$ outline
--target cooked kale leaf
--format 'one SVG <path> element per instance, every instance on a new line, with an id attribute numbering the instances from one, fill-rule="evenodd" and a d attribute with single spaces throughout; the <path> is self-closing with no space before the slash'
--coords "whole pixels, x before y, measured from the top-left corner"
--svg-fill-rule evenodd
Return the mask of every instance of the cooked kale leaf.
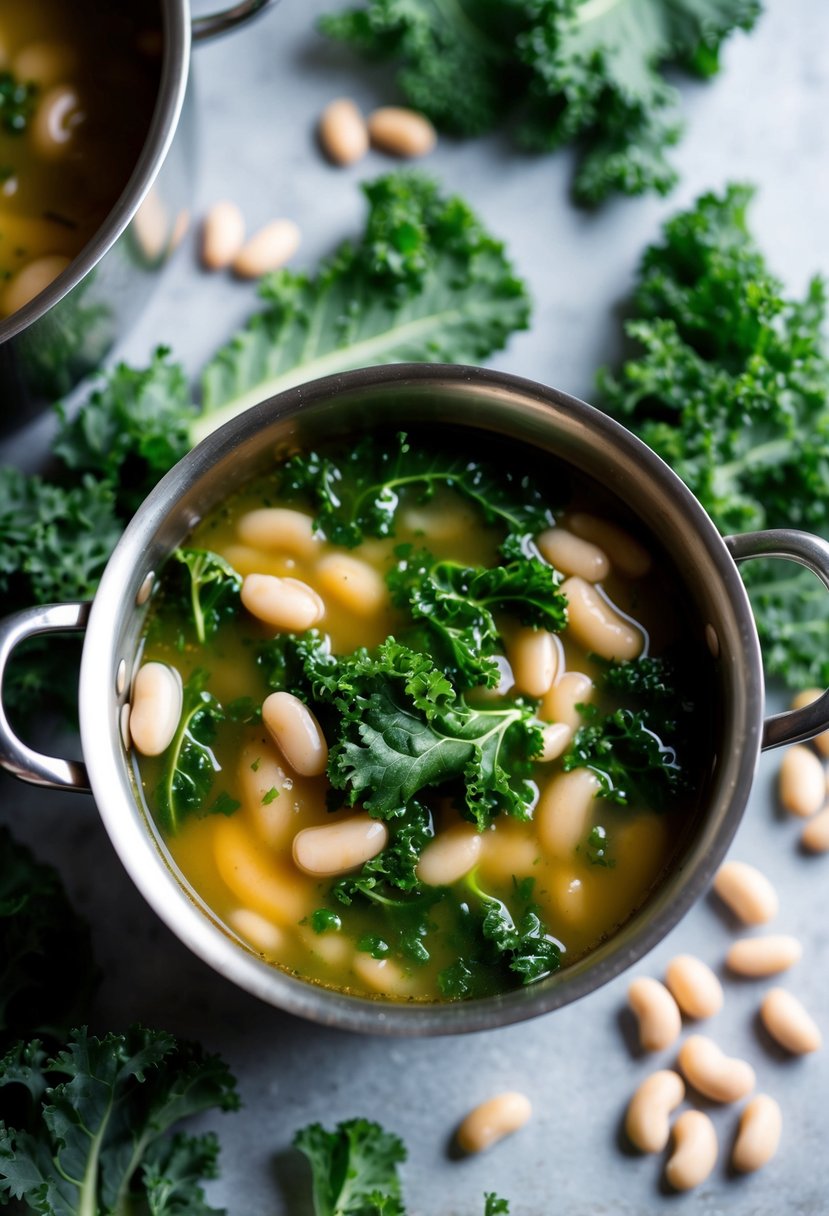
<path id="1" fill-rule="evenodd" d="M 586 721 L 576 732 L 572 743 L 561 762 L 565 772 L 581 767 L 588 767 L 599 780 L 601 797 L 623 806 L 634 806 L 657 810 L 665 809 L 673 796 L 683 788 L 684 776 L 673 748 L 665 745 L 659 735 L 649 727 L 647 713 L 621 708 L 602 716 L 595 706 L 582 706 L 582 714 Z"/>
<path id="2" fill-rule="evenodd" d="M 343 904 L 350 904 L 357 894 L 378 902 L 390 903 L 388 887 L 405 892 L 415 891 L 419 886 L 416 870 L 422 851 L 434 835 L 431 815 L 427 807 L 413 799 L 401 816 L 390 824 L 391 841 L 380 854 L 365 863 L 358 874 L 339 879 L 334 885 L 333 893 Z"/>
<path id="3" fill-rule="evenodd" d="M 171 566 L 164 592 L 174 600 L 179 589 L 179 598 L 183 599 L 187 615 L 192 622 L 198 642 L 203 643 L 214 635 L 223 621 L 233 618 L 239 612 L 242 578 L 222 557 L 208 550 L 187 548 L 178 548 L 172 555 L 172 562 L 180 564 L 182 576 L 180 588 L 176 587 L 175 566 Z"/>
<path id="4" fill-rule="evenodd" d="M 183 689 L 183 704 L 178 729 L 165 755 L 163 775 L 156 792 L 156 803 L 161 824 L 167 833 L 174 834 L 179 830 L 185 818 L 191 814 L 203 815 L 212 811 L 227 814 L 238 808 L 239 803 L 231 799 L 232 807 L 227 804 L 228 795 L 220 795 L 212 808 L 207 805 L 215 777 L 221 768 L 212 748 L 220 723 L 226 719 L 220 702 L 206 689 L 208 673 L 198 668 L 189 678 Z"/>

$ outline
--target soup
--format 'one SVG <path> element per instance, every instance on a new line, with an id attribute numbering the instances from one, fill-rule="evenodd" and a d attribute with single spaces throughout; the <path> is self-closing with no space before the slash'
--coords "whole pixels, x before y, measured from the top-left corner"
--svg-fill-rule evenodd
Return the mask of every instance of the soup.
<path id="1" fill-rule="evenodd" d="M 391 434 L 290 458 L 204 519 L 166 567 L 152 604 L 132 703 L 131 726 L 138 783 L 178 870 L 231 935 L 269 962 L 307 980 L 346 991 L 422 1002 L 483 997 L 544 978 L 587 954 L 629 919 L 665 873 L 699 806 L 708 750 L 707 715 L 695 711 L 705 697 L 710 660 L 690 642 L 676 578 L 663 554 L 619 525 L 619 508 L 596 487 L 543 471 L 558 497 L 548 502 L 522 448 L 470 455 L 429 449 L 427 437 Z"/>
<path id="2" fill-rule="evenodd" d="M 126 185 L 145 142 L 157 95 L 160 70 L 160 14 L 157 5 L 68 3 L 63 0 L 5 0 L 0 10 L 0 318 L 15 312 L 49 285 L 70 263 L 102 225 Z"/>

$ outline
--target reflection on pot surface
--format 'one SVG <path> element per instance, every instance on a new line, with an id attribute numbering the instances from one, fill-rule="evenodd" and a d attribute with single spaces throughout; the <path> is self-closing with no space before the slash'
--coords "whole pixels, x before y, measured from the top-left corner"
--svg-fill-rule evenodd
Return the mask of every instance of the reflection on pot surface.
<path id="1" fill-rule="evenodd" d="M 52 282 L 98 231 L 127 183 L 146 139 L 158 91 L 161 60 L 161 18 L 157 5 L 139 5 L 134 2 L 100 6 L 84 0 L 68 5 L 61 0 L 5 0 L 0 16 L 0 318 L 13 314 Z"/>
<path id="2" fill-rule="evenodd" d="M 682 583 L 660 547 L 597 485 L 517 444 L 477 445 L 446 433 L 441 449 L 416 431 L 406 439 L 389 433 L 293 456 L 213 510 L 168 562 L 151 609 L 131 709 L 133 752 L 145 798 L 180 870 L 225 926 L 259 956 L 307 980 L 344 991 L 419 1002 L 485 997 L 536 982 L 588 955 L 643 905 L 697 824 L 713 742 L 713 667 L 701 630 L 686 618 Z"/>

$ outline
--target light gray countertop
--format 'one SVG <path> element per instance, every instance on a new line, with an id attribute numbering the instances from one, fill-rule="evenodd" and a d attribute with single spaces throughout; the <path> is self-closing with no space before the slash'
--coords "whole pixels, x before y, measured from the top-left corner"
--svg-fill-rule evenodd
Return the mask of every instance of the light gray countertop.
<path id="1" fill-rule="evenodd" d="M 776 1095 L 784 1111 L 784 1138 L 777 1161 L 756 1177 L 730 1178 L 726 1164 L 738 1114 L 734 1108 L 712 1108 L 722 1156 L 709 1182 L 684 1197 L 660 1189 L 661 1160 L 632 1156 L 620 1146 L 620 1123 L 628 1097 L 651 1068 L 671 1063 L 673 1052 L 645 1060 L 632 1052 L 624 1010 L 626 976 L 580 1003 L 529 1024 L 460 1039 L 398 1040 L 352 1036 L 296 1021 L 239 992 L 189 953 L 145 905 L 121 869 L 89 799 L 33 791 L 3 777 L 0 816 L 63 874 L 78 908 L 91 918 L 105 977 L 95 1008 L 95 1026 L 118 1028 L 135 1019 L 201 1040 L 226 1058 L 240 1080 L 242 1113 L 205 1119 L 220 1132 L 222 1178 L 208 1188 L 211 1201 L 236 1216 L 310 1216 L 310 1204 L 296 1198 L 306 1167 L 289 1147 L 295 1129 L 314 1119 L 327 1123 L 363 1113 L 403 1136 L 411 1153 L 403 1175 L 411 1212 L 478 1216 L 485 1189 L 510 1197 L 514 1216 L 621 1216 L 667 1210 L 750 1216 L 829 1212 L 829 1051 L 804 1060 L 783 1058 L 758 1031 L 756 1012 L 767 983 L 726 981 L 726 1005 L 709 1029 L 728 1052 L 751 1059 L 760 1090 Z M 760 190 L 750 219 L 776 271 L 798 292 L 815 270 L 829 271 L 826 213 L 829 183 L 829 7 L 820 0 L 769 0 L 756 32 L 727 44 L 722 75 L 709 84 L 681 82 L 688 132 L 674 155 L 683 180 L 670 199 L 616 200 L 595 215 L 578 211 L 568 201 L 571 155 L 535 158 L 513 151 L 504 135 L 460 144 L 446 139 L 422 166 L 468 199 L 507 246 L 535 299 L 534 325 L 491 364 L 591 398 L 595 369 L 620 350 L 618 307 L 631 285 L 637 260 L 663 218 L 702 192 L 734 179 L 756 182 Z M 238 199 L 252 228 L 278 214 L 297 219 L 304 241 L 294 264 L 309 267 L 362 224 L 363 202 L 357 184 L 393 167 L 376 153 L 349 170 L 332 169 L 315 149 L 314 124 L 325 102 L 346 93 L 367 107 L 393 98 L 385 71 L 369 70 L 313 33 L 313 18 L 339 0 L 287 0 L 251 28 L 193 53 L 201 149 L 194 216 L 220 197 Z M 797 848 L 798 826 L 775 809 L 774 780 L 779 757 L 766 756 L 731 855 L 755 863 L 773 879 L 782 901 L 775 929 L 802 937 L 805 957 L 786 981 L 829 1032 L 829 859 L 803 857 Z M 164 273 L 158 293 L 118 355 L 140 365 L 161 340 L 194 372 L 255 306 L 252 286 L 199 270 L 192 231 Z M 452 1130 L 470 1106 L 504 1088 L 526 1091 L 536 1116 L 520 1134 L 479 1159 L 453 1161 L 448 1152 Z M 692 951 L 719 969 L 736 928 L 713 901 L 705 899 L 636 971 L 659 976 L 675 952 Z M 30 456 L 44 439 L 42 426 L 17 442 Z"/>

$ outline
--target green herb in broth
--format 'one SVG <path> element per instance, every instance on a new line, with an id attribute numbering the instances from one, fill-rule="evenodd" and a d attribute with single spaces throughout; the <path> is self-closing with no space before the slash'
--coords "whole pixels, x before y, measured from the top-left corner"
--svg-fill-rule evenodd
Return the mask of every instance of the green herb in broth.
<path id="1" fill-rule="evenodd" d="M 181 595 L 187 600 L 197 640 L 202 643 L 214 635 L 223 620 L 231 619 L 239 612 L 241 604 L 239 594 L 243 580 L 225 560 L 218 555 L 207 550 L 182 548 L 174 551 L 173 560 L 179 562 L 183 569 Z M 168 583 L 168 595 L 171 594 Z"/>
<path id="2" fill-rule="evenodd" d="M 0 124 L 5 132 L 14 135 L 21 135 L 25 130 L 31 117 L 38 92 L 38 86 L 33 82 L 22 81 L 16 78 L 12 72 L 5 70 L 0 72 Z"/>
<path id="3" fill-rule="evenodd" d="M 597 775 L 602 788 L 602 797 L 624 806 L 634 803 L 644 804 L 656 810 L 663 808 L 677 792 L 684 777 L 674 748 L 666 745 L 656 731 L 649 726 L 647 714 L 627 709 L 616 709 L 602 716 L 595 706 L 584 706 L 582 712 L 587 721 L 576 733 L 571 747 L 562 759 L 564 772 L 585 766 Z"/>

